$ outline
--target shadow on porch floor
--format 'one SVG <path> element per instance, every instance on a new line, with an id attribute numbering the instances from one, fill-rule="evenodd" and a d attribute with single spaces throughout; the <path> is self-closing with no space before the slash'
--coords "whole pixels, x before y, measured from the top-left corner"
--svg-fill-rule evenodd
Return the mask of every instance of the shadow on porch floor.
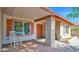
<path id="1" fill-rule="evenodd" d="M 55 47 L 45 46 L 47 45 L 39 43 L 34 40 L 30 40 L 32 41 L 24 42 L 22 43 L 24 44 L 18 45 L 17 45 L 15 49 L 13 48 L 9 45 L 1 50 L 3 51 L 1 52 L 77 52 L 75 50 L 79 51 L 79 49 L 77 48 L 72 47 L 68 44 L 56 41 L 55 42 Z"/>
<path id="2" fill-rule="evenodd" d="M 10 44 L 6 46 L 8 47 L 3 48 L 2 51 L 3 52 L 57 52 L 57 49 L 55 48 L 51 49 L 50 47 L 45 45 L 35 41 L 30 40 L 32 41 L 24 42 L 22 43 L 24 44 L 18 45 L 17 45 L 15 49 L 10 46 Z"/>

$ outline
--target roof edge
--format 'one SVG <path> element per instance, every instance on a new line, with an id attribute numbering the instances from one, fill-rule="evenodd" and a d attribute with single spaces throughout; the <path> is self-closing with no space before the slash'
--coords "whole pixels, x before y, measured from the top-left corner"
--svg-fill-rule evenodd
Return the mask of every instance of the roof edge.
<path id="1" fill-rule="evenodd" d="M 73 25 L 77 25 L 73 23 L 67 19 L 62 16 L 61 16 L 58 14 L 52 11 L 47 7 L 39 7 L 42 9 L 46 11 L 52 13 L 50 14 L 55 15 L 61 18 L 67 22 Z"/>

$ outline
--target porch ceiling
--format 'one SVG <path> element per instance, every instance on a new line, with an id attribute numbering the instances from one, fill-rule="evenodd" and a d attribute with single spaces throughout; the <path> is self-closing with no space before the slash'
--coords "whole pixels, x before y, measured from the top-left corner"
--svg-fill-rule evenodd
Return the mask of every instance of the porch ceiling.
<path id="1" fill-rule="evenodd" d="M 6 14 L 16 17 L 27 19 L 26 18 L 32 19 L 36 19 L 49 15 L 50 15 L 52 14 L 48 12 L 39 7 L 4 7 L 3 9 L 3 13 Z"/>

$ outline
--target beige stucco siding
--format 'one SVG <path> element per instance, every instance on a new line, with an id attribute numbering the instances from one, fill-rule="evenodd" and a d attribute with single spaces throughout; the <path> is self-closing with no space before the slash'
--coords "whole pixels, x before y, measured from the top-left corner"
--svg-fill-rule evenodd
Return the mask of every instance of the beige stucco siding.
<path id="1" fill-rule="evenodd" d="M 70 33 L 65 33 L 64 29 L 65 30 L 64 24 L 62 23 L 61 22 L 60 28 L 60 32 L 61 40 L 67 38 L 67 37 L 71 37 L 71 26 L 69 26 L 68 31 Z"/>
<path id="2" fill-rule="evenodd" d="M 61 40 L 67 37 L 70 37 L 71 35 L 71 26 L 69 22 L 67 22 L 63 19 L 56 16 L 54 16 L 55 20 L 56 20 L 55 29 L 56 33 L 59 38 L 60 35 L 60 39 L 58 40 Z M 69 25 L 69 29 L 68 32 L 70 33 L 64 33 L 64 25 Z M 58 36 L 58 34 L 59 34 L 59 35 Z"/>

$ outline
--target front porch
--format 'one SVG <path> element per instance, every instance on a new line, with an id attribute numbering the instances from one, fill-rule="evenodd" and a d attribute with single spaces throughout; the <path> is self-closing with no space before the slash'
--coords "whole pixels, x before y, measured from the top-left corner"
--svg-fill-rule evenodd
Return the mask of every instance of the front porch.
<path id="1" fill-rule="evenodd" d="M 15 48 L 14 48 L 9 45 L 6 46 L 8 47 L 3 48 L 2 51 L 5 52 L 43 52 L 47 51 L 48 53 L 48 51 L 55 52 L 57 51 L 56 48 L 51 49 L 51 48 L 48 47 L 50 46 L 46 46 L 35 41 L 36 40 L 30 40 L 32 41 L 27 41 L 23 42 L 23 44 L 15 46 L 17 47 Z"/>
<path id="2" fill-rule="evenodd" d="M 37 42 L 44 43 L 46 43 L 46 38 L 45 40 L 46 36 L 45 37 L 46 34 L 46 17 L 45 19 L 41 19 L 34 22 L 37 24 Z M 55 27 L 54 25 L 55 31 L 55 40 L 59 40 L 58 41 L 61 39 L 60 36 L 60 24 L 61 26 L 60 21 L 53 20 L 56 22 L 54 23 Z M 49 31 L 48 29 L 47 33 Z M 53 32 L 53 34 L 54 34 L 54 33 Z M 52 36 L 53 36 L 53 35 L 52 34 Z"/>
<path id="3" fill-rule="evenodd" d="M 55 46 L 57 47 L 51 47 L 38 43 L 35 41 L 31 41 L 33 40 L 27 42 L 23 42 L 23 44 L 21 45 L 17 45 L 17 47 L 15 49 L 9 46 L 11 45 L 9 45 L 5 48 L 2 49 L 2 52 L 79 52 L 79 48 L 68 44 L 56 41 L 55 42 Z"/>
<path id="4" fill-rule="evenodd" d="M 73 24 L 67 21 L 62 19 L 62 18 L 55 14 L 53 14 L 49 12 L 46 11 L 50 11 L 46 8 L 3 8 L 2 19 L 0 20 L 1 22 L 1 29 L 2 27 L 1 32 L 1 41 L 0 39 L 1 43 L 1 50 L 2 48 L 3 43 L 4 45 L 6 44 L 10 44 L 9 47 L 9 48 L 14 49 L 11 47 L 11 43 L 16 50 L 17 48 L 20 49 L 23 47 L 24 50 L 26 47 L 26 46 L 30 46 L 26 43 L 22 43 L 30 40 L 32 40 L 36 41 L 35 43 L 34 41 L 34 44 L 39 46 L 40 44 L 38 43 L 42 43 L 41 38 L 45 39 L 44 40 L 43 42 L 47 47 L 54 48 L 55 44 L 55 40 L 61 41 L 60 40 L 63 36 L 63 24 L 68 24 L 72 25 Z M 16 47 L 16 43 L 17 43 L 20 42 L 19 46 L 20 45 L 22 45 L 18 47 L 18 44 Z M 31 43 L 31 48 L 33 44 L 33 43 Z M 67 36 L 70 36 L 70 33 L 68 33 L 69 35 Z M 36 12 L 33 11 L 37 10 L 36 11 Z M 13 51 L 15 50 L 10 50 Z M 5 50 L 4 48 L 3 50 Z"/>

